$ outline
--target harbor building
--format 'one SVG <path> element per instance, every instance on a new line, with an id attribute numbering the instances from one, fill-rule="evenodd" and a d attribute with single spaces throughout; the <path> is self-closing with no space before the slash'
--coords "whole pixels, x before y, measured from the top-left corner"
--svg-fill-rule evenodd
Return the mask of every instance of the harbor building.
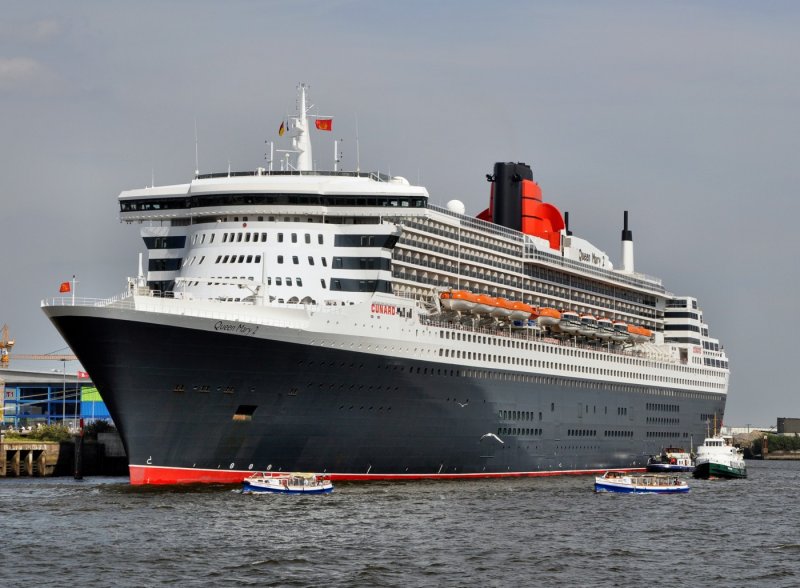
<path id="1" fill-rule="evenodd" d="M 99 419 L 110 420 L 110 415 L 96 388 L 86 372 L 69 372 L 65 370 L 44 371 L 5 368 L 0 371 L 0 410 L 3 428 L 11 426 L 16 429 L 32 428 L 40 424 L 64 423 L 72 427 L 77 427 L 82 418 L 85 424 Z"/>

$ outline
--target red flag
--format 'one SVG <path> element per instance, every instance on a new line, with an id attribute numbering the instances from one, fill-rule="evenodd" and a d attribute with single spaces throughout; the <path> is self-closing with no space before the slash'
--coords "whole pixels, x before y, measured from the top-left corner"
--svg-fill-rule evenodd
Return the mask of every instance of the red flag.
<path id="1" fill-rule="evenodd" d="M 332 131 L 332 119 L 316 119 L 315 122 L 316 128 L 319 130 L 328 131 Z"/>
<path id="2" fill-rule="evenodd" d="M 78 371 L 77 374 L 77 378 L 82 379 L 87 379 L 89 378 L 89 374 L 87 372 L 83 371 Z"/>
<path id="3" fill-rule="evenodd" d="M 282 137 L 284 135 L 285 131 L 285 124 L 286 123 L 282 122 L 279 128 L 278 134 Z"/>
<path id="4" fill-rule="evenodd" d="M 70 283 L 68 282 L 61 282 L 59 292 L 62 293 L 69 293 L 71 290 Z"/>

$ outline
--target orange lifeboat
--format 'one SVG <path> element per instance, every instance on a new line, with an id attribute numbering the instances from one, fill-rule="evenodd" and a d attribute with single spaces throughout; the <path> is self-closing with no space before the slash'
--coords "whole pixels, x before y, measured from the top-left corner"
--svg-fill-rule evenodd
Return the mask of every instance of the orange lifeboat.
<path id="1" fill-rule="evenodd" d="M 538 316 L 537 321 L 540 326 L 547 326 L 551 327 L 556 325 L 560 322 L 561 316 L 561 312 L 553 308 L 547 307 L 539 307 L 537 310 Z"/>
<path id="2" fill-rule="evenodd" d="M 636 326 L 632 325 L 628 325 L 628 333 L 630 336 L 632 341 L 636 343 L 643 343 L 649 341 L 653 332 L 643 327 Z"/>
<path id="3" fill-rule="evenodd" d="M 475 306 L 470 310 L 474 314 L 488 314 L 492 311 L 495 306 L 495 299 L 487 295 L 483 294 L 478 294 L 475 298 Z"/>
<path id="4" fill-rule="evenodd" d="M 511 307 L 511 302 L 506 299 L 502 298 L 495 298 L 494 301 L 495 301 L 494 308 L 490 311 L 490 315 L 497 318 L 509 318 L 513 311 Z"/>
<path id="5" fill-rule="evenodd" d="M 449 291 L 441 292 L 440 295 L 441 304 L 446 310 L 460 312 L 469 312 L 476 306 L 476 295 L 468 291 L 460 290 L 451 290 Z"/>
<path id="6" fill-rule="evenodd" d="M 534 308 L 529 305 L 522 302 L 510 302 L 511 313 L 509 318 L 512 320 L 526 320 L 534 314 Z"/>

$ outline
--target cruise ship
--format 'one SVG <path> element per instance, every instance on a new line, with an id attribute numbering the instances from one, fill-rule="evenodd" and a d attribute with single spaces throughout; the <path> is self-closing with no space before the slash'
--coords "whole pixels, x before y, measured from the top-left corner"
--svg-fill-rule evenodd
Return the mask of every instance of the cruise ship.
<path id="1" fill-rule="evenodd" d="M 611 469 L 644 469 L 648 457 L 666 446 L 699 444 L 711 419 L 723 417 L 729 381 L 728 357 L 709 329 L 696 297 L 671 294 L 659 279 L 637 272 L 627 212 L 622 215 L 621 261 L 616 268 L 607 253 L 569 231 L 567 214 L 545 200 L 528 164 L 513 162 L 490 163 L 479 175 L 489 206 L 473 217 L 459 200 L 433 205 L 426 189 L 400 177 L 374 172 L 314 169 L 310 135 L 331 130 L 332 120 L 316 118 L 303 84 L 298 87 L 297 112 L 281 125 L 282 140 L 290 142 L 280 168 L 195 175 L 188 183 L 123 191 L 119 196 L 121 222 L 139 224 L 148 258 L 120 295 L 105 299 L 63 298 L 44 300 L 41 306 L 100 389 L 128 453 L 131 484 L 238 483 L 254 472 L 314 471 L 338 480 L 445 479 L 592 473 Z"/>

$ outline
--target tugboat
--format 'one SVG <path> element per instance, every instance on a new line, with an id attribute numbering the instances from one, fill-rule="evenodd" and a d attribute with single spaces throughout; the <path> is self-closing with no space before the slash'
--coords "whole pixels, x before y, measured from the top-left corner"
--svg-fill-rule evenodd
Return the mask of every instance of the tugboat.
<path id="1" fill-rule="evenodd" d="M 679 472 L 691 472 L 695 469 L 691 455 L 681 448 L 667 447 L 658 455 L 651 456 L 648 460 L 646 468 L 648 472 L 664 472 L 668 473 Z"/>
<path id="2" fill-rule="evenodd" d="M 709 479 L 720 478 L 747 478 L 746 466 L 742 450 L 733 446 L 731 436 L 716 434 L 713 436 L 705 439 L 704 444 L 698 447 L 697 455 L 693 474 L 695 478 Z"/>

